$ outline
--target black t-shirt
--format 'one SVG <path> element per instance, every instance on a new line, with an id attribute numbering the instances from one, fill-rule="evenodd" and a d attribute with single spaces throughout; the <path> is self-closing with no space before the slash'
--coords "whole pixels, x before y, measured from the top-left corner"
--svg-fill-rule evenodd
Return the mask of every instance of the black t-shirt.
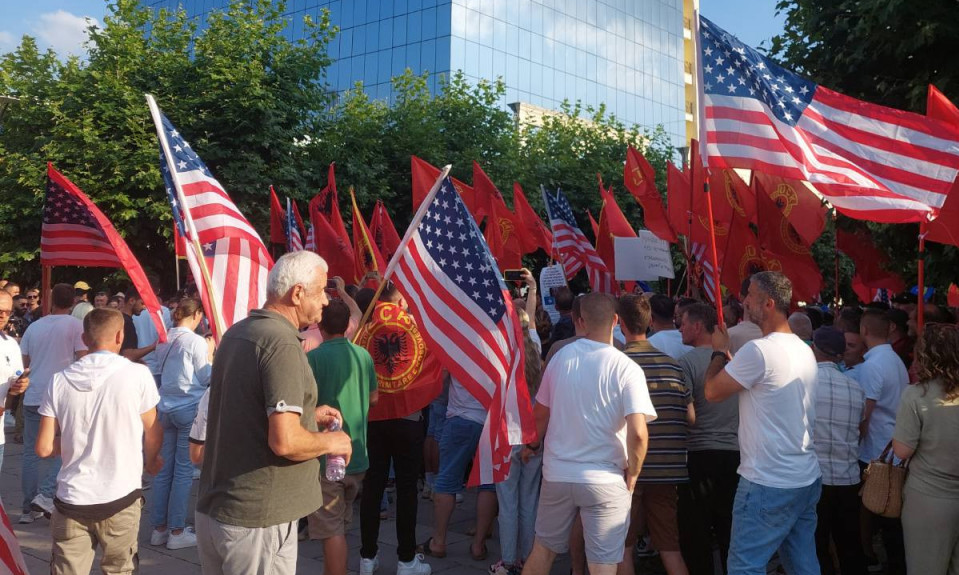
<path id="1" fill-rule="evenodd" d="M 124 338 L 121 347 L 121 351 L 129 349 L 136 349 L 139 347 L 138 342 L 138 338 L 132 316 L 124 313 L 123 315 L 124 319 Z"/>

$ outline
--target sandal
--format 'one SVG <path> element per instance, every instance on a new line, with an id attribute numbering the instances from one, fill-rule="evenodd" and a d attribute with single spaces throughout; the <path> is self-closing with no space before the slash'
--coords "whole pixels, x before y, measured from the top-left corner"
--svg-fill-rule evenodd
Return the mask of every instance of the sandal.
<path id="1" fill-rule="evenodd" d="M 445 558 L 447 555 L 446 551 L 435 551 L 431 548 L 431 544 L 433 539 L 434 538 L 430 537 L 423 543 L 418 546 L 416 551 L 426 556 L 431 556 L 440 559 Z"/>

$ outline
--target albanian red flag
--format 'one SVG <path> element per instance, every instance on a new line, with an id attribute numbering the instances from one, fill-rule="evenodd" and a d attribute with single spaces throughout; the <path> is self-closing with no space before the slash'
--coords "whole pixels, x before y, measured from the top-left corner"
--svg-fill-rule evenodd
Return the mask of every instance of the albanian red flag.
<path id="1" fill-rule="evenodd" d="M 627 156 L 624 168 L 624 184 L 636 200 L 642 207 L 645 226 L 659 238 L 672 243 L 677 243 L 676 233 L 667 218 L 659 192 L 655 185 L 655 173 L 651 165 L 637 150 L 630 146 L 627 151 Z"/>
<path id="2" fill-rule="evenodd" d="M 285 211 L 282 207 L 276 194 L 273 186 L 271 184 L 270 189 L 270 243 L 286 245 L 287 241 L 284 222 L 286 217 Z"/>
<path id="3" fill-rule="evenodd" d="M 484 235 L 490 250 L 500 269 L 518 269 L 522 267 L 522 248 L 520 240 L 516 233 L 518 226 L 514 214 L 507 206 L 501 194 L 477 162 L 473 162 L 473 181 L 475 196 L 478 203 L 483 205 L 488 217 Z"/>
<path id="4" fill-rule="evenodd" d="M 378 382 L 379 400 L 369 408 L 369 421 L 375 421 L 405 417 L 424 408 L 442 391 L 443 380 L 440 376 L 440 364 L 435 355 L 429 351 L 416 323 L 412 317 L 395 304 L 378 302 L 356 339 L 356 343 L 367 350 L 373 359 Z"/>
<path id="5" fill-rule="evenodd" d="M 370 225 L 370 232 L 374 243 L 387 263 L 392 259 L 393 255 L 397 250 L 401 240 L 387 211 L 382 201 L 377 200 L 371 220 Z"/>
<path id="6" fill-rule="evenodd" d="M 514 213 L 516 218 L 518 233 L 524 254 L 532 253 L 541 248 L 548 254 L 552 254 L 552 247 L 553 237 L 550 229 L 531 206 L 518 182 L 514 182 Z"/>

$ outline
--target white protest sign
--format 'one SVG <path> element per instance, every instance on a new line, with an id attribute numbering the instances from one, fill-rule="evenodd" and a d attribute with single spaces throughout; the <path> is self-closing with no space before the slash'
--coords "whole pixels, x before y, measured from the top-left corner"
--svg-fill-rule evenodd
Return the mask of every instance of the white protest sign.
<path id="1" fill-rule="evenodd" d="M 616 266 L 616 280 L 623 281 L 636 280 L 640 281 L 657 280 L 661 278 L 675 279 L 675 274 L 668 242 L 660 239 L 647 230 L 639 230 L 639 237 L 634 238 L 620 237 L 614 238 L 614 250 Z"/>
<path id="2" fill-rule="evenodd" d="M 557 322 L 560 316 L 559 312 L 555 309 L 555 300 L 551 293 L 551 289 L 565 286 L 567 285 L 562 264 L 555 264 L 553 265 L 544 267 L 541 271 L 539 281 L 539 288 L 542 300 L 543 307 L 549 315 L 552 322 Z"/>

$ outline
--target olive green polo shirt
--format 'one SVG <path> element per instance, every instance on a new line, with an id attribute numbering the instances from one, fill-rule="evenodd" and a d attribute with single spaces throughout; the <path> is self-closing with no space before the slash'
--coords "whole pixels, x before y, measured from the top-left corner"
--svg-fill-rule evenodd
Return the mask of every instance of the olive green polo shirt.
<path id="1" fill-rule="evenodd" d="M 276 455 L 268 445 L 269 415 L 278 410 L 300 412 L 300 424 L 309 431 L 318 431 L 315 419 L 317 388 L 296 328 L 280 314 L 265 310 L 253 310 L 248 317 L 228 329 L 218 346 L 212 368 L 206 447 L 196 509 L 222 523 L 251 528 L 267 527 L 294 521 L 311 513 L 323 505 L 319 479 L 319 462 L 315 459 L 298 463 Z"/>

